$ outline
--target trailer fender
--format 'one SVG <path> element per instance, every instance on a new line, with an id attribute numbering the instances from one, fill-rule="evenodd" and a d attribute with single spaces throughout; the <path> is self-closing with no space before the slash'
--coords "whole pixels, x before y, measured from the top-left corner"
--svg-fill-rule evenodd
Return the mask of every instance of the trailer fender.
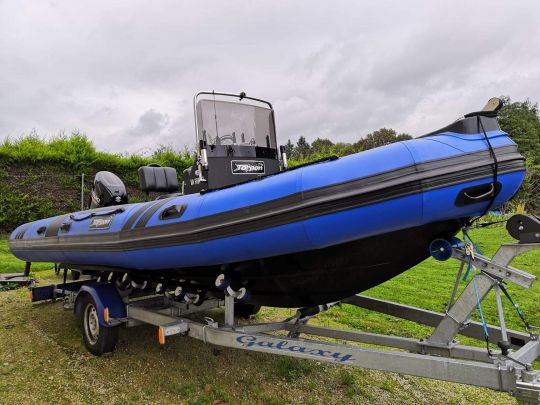
<path id="1" fill-rule="evenodd" d="M 85 295 L 90 295 L 94 300 L 98 314 L 100 326 L 105 327 L 113 327 L 107 322 L 106 322 L 104 314 L 105 308 L 107 308 L 110 318 L 126 318 L 126 307 L 115 286 L 109 283 L 94 283 L 92 284 L 82 286 L 77 296 L 74 307 L 74 311 L 77 316 L 81 316 L 83 309 L 81 303 L 82 302 L 81 298 Z"/>

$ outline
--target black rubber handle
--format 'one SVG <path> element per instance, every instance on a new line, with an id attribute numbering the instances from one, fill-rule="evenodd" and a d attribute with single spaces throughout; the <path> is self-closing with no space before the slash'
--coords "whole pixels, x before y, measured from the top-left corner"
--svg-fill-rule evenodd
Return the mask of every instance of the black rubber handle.
<path id="1" fill-rule="evenodd" d="M 185 211 L 187 206 L 183 204 L 177 204 L 165 208 L 160 214 L 159 217 L 160 220 L 167 220 L 181 217 L 181 216 Z"/>
<path id="2" fill-rule="evenodd" d="M 491 185 L 490 190 L 485 193 L 481 194 L 477 196 L 473 196 L 464 191 L 463 194 L 468 198 L 475 200 L 479 200 L 487 197 L 492 195 L 494 191 L 494 187 L 493 183 L 489 184 Z"/>
<path id="3" fill-rule="evenodd" d="M 491 182 L 464 188 L 459 191 L 456 197 L 455 204 L 457 206 L 463 206 L 467 205 L 491 200 L 494 195 L 498 195 L 503 185 L 499 182 L 495 183 Z"/>

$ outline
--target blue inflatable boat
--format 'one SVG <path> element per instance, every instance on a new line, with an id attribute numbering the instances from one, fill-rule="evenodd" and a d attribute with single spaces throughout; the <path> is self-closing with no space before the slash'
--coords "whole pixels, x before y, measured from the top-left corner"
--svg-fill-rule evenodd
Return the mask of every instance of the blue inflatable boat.
<path id="1" fill-rule="evenodd" d="M 130 279 L 171 287 L 181 286 L 208 294 L 221 294 L 214 284 L 218 274 L 227 274 L 236 288 L 242 286 L 250 291 L 250 304 L 291 307 L 319 304 L 339 300 L 386 281 L 427 258 L 431 241 L 437 238 L 450 238 L 470 220 L 504 204 L 518 191 L 525 174 L 524 160 L 513 141 L 499 128 L 496 115 L 501 105 L 498 100 L 491 100 L 483 111 L 469 114 L 448 126 L 425 136 L 350 155 L 288 169 L 285 153 L 276 146 L 274 115 L 271 104 L 241 95 L 232 103 L 226 93 L 199 93 L 195 99 L 196 132 L 199 143 L 198 158 L 194 166 L 184 172 L 184 193 L 165 194 L 152 201 L 128 204 L 122 184 L 114 175 L 102 172 L 93 190 L 93 208 L 21 225 L 10 236 L 9 245 L 14 255 L 27 262 L 54 262 L 93 276 L 128 275 Z M 143 190 L 171 192 L 176 189 L 176 174 L 168 168 L 146 167 L 139 170 Z M 98 188 L 104 184 L 109 193 L 106 197 Z"/>

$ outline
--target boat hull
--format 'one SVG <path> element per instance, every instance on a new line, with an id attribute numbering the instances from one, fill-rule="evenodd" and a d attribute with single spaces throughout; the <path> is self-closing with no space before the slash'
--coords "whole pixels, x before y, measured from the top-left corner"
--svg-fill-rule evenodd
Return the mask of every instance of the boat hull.
<path id="1" fill-rule="evenodd" d="M 394 277 L 416 265 L 429 257 L 429 243 L 435 238 L 448 238 L 456 234 L 463 223 L 457 220 L 449 220 L 406 229 L 319 249 L 231 264 L 225 266 L 196 267 L 179 269 L 144 271 L 135 273 L 140 277 L 157 282 L 167 280 L 169 284 L 173 285 L 180 280 L 190 280 L 203 289 L 221 297 L 214 285 L 216 277 L 223 272 L 232 275 L 232 287 L 236 289 L 243 287 L 247 288 L 251 295 L 250 304 L 277 307 L 302 307 L 337 301 L 378 285 Z M 125 269 L 113 269 L 109 268 L 104 270 L 129 271 Z"/>
<path id="2" fill-rule="evenodd" d="M 73 268 L 107 269 L 160 278 L 181 276 L 189 281 L 199 282 L 205 289 L 211 289 L 216 275 L 223 271 L 229 272 L 240 283 L 251 284 L 253 302 L 266 305 L 291 306 L 315 304 L 344 297 L 374 286 L 415 265 L 427 257 L 429 242 L 436 237 L 453 235 L 464 222 L 506 202 L 517 192 L 525 174 L 524 160 L 507 134 L 494 127 L 495 123 L 490 117 L 484 124 L 489 133 L 445 133 L 389 145 L 335 160 L 307 166 L 224 189 L 142 203 L 96 209 L 50 218 L 19 226 L 10 237 L 10 248 L 17 257 L 28 262 L 43 261 L 63 263 Z M 495 174 L 494 156 L 498 160 Z"/>

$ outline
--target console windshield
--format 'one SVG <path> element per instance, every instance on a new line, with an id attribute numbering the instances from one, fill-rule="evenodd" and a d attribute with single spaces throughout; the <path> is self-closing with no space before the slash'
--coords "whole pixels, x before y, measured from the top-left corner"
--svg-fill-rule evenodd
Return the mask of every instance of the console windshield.
<path id="1" fill-rule="evenodd" d="M 199 137 L 207 142 L 208 145 L 223 145 L 256 146 L 276 149 L 275 131 L 271 109 L 245 103 L 224 101 L 220 100 L 200 100 L 197 104 L 197 120 Z"/>

